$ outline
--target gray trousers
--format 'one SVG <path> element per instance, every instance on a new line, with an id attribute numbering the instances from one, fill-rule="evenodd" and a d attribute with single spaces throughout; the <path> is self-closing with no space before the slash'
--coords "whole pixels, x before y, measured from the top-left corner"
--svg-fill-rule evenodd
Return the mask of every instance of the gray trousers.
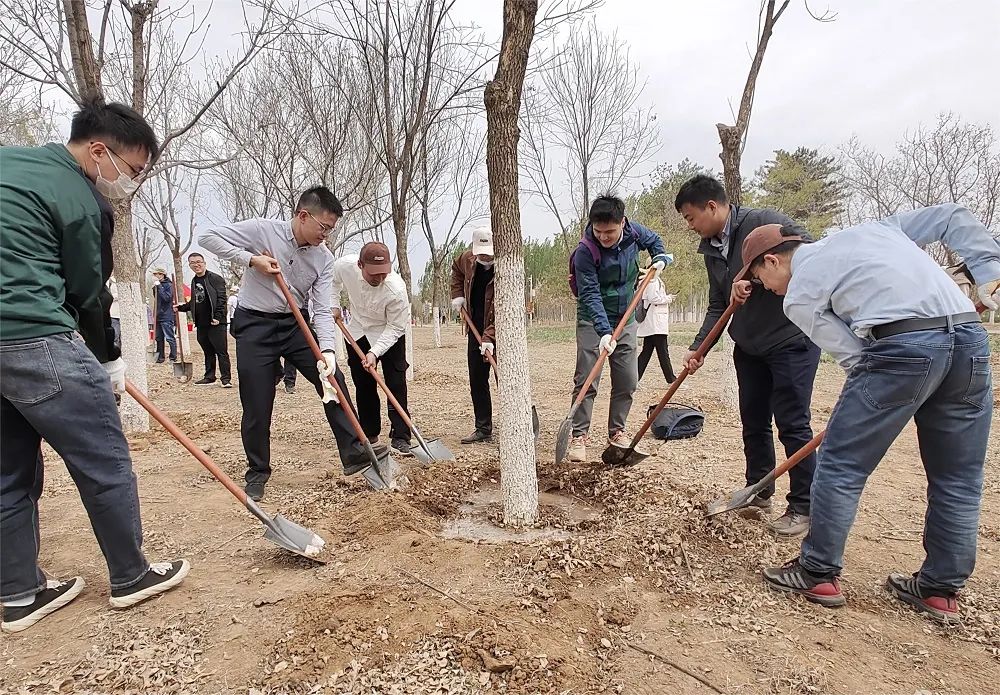
<path id="1" fill-rule="evenodd" d="M 608 434 L 624 429 L 638 383 L 637 342 L 636 334 L 638 325 L 634 320 L 624 330 L 618 340 L 616 350 L 606 359 L 610 364 L 612 386 L 608 427 Z M 576 331 L 577 355 L 573 395 L 575 401 L 586 378 L 598 359 L 600 337 L 590 322 L 578 321 Z M 598 373 L 575 415 L 573 422 L 573 436 L 585 435 L 590 429 L 594 401 L 602 375 Z"/>

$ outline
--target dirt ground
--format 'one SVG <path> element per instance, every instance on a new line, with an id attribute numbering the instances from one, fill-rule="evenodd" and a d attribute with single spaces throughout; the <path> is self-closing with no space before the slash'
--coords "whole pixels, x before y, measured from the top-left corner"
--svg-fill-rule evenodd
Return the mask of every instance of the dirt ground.
<path id="1" fill-rule="evenodd" d="M 697 439 L 665 443 L 656 456 L 631 471 L 608 471 L 599 464 L 600 445 L 592 448 L 589 465 L 554 466 L 554 432 L 568 409 L 574 354 L 568 330 L 536 330 L 531 344 L 533 392 L 543 426 L 537 454 L 547 530 L 515 541 L 475 541 L 452 537 L 477 523 L 462 518 L 471 496 L 487 517 L 496 516 L 499 473 L 495 447 L 458 443 L 472 428 L 463 336 L 449 325 L 442 349 L 432 349 L 429 328 L 416 329 L 417 369 L 409 399 L 423 433 L 443 438 L 459 461 L 407 469 L 410 487 L 388 494 L 370 492 L 361 480 L 344 480 L 318 400 L 301 377 L 297 394 L 277 393 L 272 442 L 274 470 L 263 505 L 319 532 L 327 540 L 326 564 L 312 564 L 262 540 L 262 527 L 161 428 L 131 441 L 140 487 L 147 553 L 153 561 L 186 556 L 194 568 L 181 588 L 127 612 L 109 610 L 106 569 L 75 488 L 57 457 L 49 452 L 41 509 L 43 568 L 56 577 L 82 574 L 88 587 L 77 601 L 27 632 L 0 637 L 0 693 L 321 693 L 394 694 L 521 693 L 834 694 L 997 693 L 1000 674 L 1000 473 L 996 461 L 1000 428 L 994 425 L 986 476 L 977 570 L 963 596 L 963 626 L 945 629 L 919 616 L 887 595 L 882 582 L 889 571 L 912 571 L 920 565 L 925 483 L 912 427 L 901 436 L 868 484 L 847 550 L 843 583 L 849 606 L 835 611 L 767 592 L 758 570 L 797 556 L 798 544 L 771 538 L 761 520 L 732 514 L 705 520 L 705 503 L 743 484 L 743 460 L 738 419 L 720 408 L 720 374 L 714 362 L 682 386 L 678 399 L 707 410 L 706 427 Z M 176 384 L 162 365 L 151 376 L 153 399 L 237 480 L 244 471 L 238 390 Z M 843 379 L 838 366 L 822 363 L 812 410 L 817 429 L 827 420 Z M 641 385 L 629 423 L 635 428 L 666 387 L 653 362 Z M 608 408 L 605 387 L 595 410 L 595 434 L 602 432 Z"/>

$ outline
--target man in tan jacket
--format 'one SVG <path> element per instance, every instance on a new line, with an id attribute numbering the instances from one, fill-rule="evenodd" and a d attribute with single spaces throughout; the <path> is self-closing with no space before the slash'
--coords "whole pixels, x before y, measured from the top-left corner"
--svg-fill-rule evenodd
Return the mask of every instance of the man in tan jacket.
<path id="1" fill-rule="evenodd" d="M 479 345 L 471 331 L 468 336 L 468 360 L 470 387 L 475 417 L 475 432 L 462 440 L 463 445 L 492 440 L 492 404 L 489 385 L 490 366 L 485 353 L 493 354 L 495 347 L 494 290 L 494 252 L 491 229 L 482 227 L 474 230 L 471 250 L 463 252 L 453 263 L 451 285 L 452 308 L 455 312 L 465 308 L 483 339 L 483 344 Z"/>

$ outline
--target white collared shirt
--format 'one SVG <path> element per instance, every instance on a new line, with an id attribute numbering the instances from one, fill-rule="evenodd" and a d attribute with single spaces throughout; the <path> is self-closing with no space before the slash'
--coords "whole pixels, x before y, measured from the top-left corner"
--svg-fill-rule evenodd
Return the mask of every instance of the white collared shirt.
<path id="1" fill-rule="evenodd" d="M 398 273 L 390 272 L 382 283 L 376 287 L 371 286 L 364 278 L 358 264 L 359 255 L 354 254 L 342 256 L 334 262 L 332 277 L 334 294 L 339 304 L 340 291 L 346 291 L 349 299 L 350 313 L 348 328 L 355 340 L 366 336 L 370 346 L 370 351 L 378 357 L 383 355 L 405 334 L 411 315 L 409 302 L 404 281 Z"/>

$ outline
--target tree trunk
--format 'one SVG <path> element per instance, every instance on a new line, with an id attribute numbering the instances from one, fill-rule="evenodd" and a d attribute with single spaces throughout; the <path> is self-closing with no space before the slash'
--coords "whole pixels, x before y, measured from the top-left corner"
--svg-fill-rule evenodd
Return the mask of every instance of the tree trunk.
<path id="1" fill-rule="evenodd" d="M 520 223 L 517 146 L 519 138 L 518 119 L 522 90 L 538 5 L 537 0 L 505 0 L 503 9 L 504 29 L 495 78 L 487 84 L 484 97 L 487 117 L 487 164 L 494 243 L 496 252 L 495 303 L 499 359 L 509 367 L 501 370 L 499 385 L 499 456 L 505 524 L 516 526 L 532 524 L 538 519 L 538 486 L 531 418 L 531 385 L 525 328 L 523 243 Z"/>
<path id="2" fill-rule="evenodd" d="M 724 185 L 730 202 L 735 205 L 741 205 L 742 184 L 740 171 L 742 143 L 743 135 L 737 127 L 719 123 L 716 127 L 718 131 L 722 148 L 720 156 L 723 166 Z"/>
<path id="3" fill-rule="evenodd" d="M 112 201 L 115 213 L 115 228 L 112 243 L 120 318 L 122 357 L 127 365 L 127 377 L 143 394 L 147 393 L 146 354 L 148 330 L 146 311 L 144 278 L 140 275 L 131 227 L 132 222 L 131 201 Z M 147 412 L 129 396 L 123 394 L 120 409 L 123 426 L 126 432 L 144 432 L 149 430 L 149 417 Z"/>
<path id="4" fill-rule="evenodd" d="M 432 280 L 431 301 L 434 330 L 433 328 L 434 344 L 435 348 L 441 348 L 441 332 L 440 321 L 438 320 L 439 312 L 438 300 L 439 298 L 439 285 L 440 269 L 438 265 L 434 264 L 432 259 Z"/>
<path id="5" fill-rule="evenodd" d="M 191 361 L 190 354 L 190 340 L 187 328 L 188 320 L 188 312 L 178 311 L 177 317 L 178 319 L 177 331 L 183 353 L 186 361 Z M 174 290 L 177 303 L 185 303 L 183 272 L 180 253 L 172 253 L 174 276 Z"/>

